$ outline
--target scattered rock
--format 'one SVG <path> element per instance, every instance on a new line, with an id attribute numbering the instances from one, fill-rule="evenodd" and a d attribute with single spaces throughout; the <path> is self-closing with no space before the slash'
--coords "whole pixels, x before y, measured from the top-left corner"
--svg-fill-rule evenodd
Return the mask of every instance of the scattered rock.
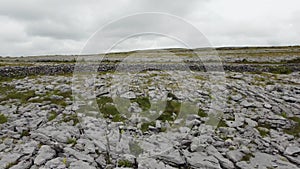
<path id="1" fill-rule="evenodd" d="M 267 103 L 265 103 L 264 106 L 265 108 L 269 109 L 273 108 L 271 107 L 273 106 Z"/>
<path id="2" fill-rule="evenodd" d="M 55 150 L 53 150 L 50 146 L 46 145 L 42 145 L 40 149 L 37 156 L 34 160 L 34 164 L 38 165 L 39 166 L 43 164 L 47 161 L 53 158 L 56 154 Z"/>
<path id="3" fill-rule="evenodd" d="M 217 169 L 221 169 L 221 167 L 218 160 L 215 157 L 206 155 L 206 154 L 200 152 L 197 152 L 193 153 L 186 153 L 186 157 L 187 161 L 192 168 L 206 168 Z"/>
<path id="4" fill-rule="evenodd" d="M 73 148 L 66 147 L 65 149 L 64 147 L 64 152 L 70 155 L 75 157 L 76 159 L 84 161 L 91 163 L 94 161 L 94 160 L 95 159 L 90 156 L 77 151 L 72 149 Z"/>
<path id="5" fill-rule="evenodd" d="M 81 161 L 78 161 L 74 162 L 70 164 L 70 168 L 75 169 L 97 169 L 93 166 L 92 166 L 85 162 Z"/>
<path id="6" fill-rule="evenodd" d="M 139 168 L 176 168 L 180 167 L 201 168 L 224 168 L 229 169 L 238 168 L 297 168 L 300 164 L 300 157 L 299 138 L 294 135 L 296 123 L 300 107 L 298 106 L 300 90 L 294 83 L 277 84 L 276 79 L 272 79 L 276 85 L 256 85 L 250 84 L 254 77 L 252 74 L 246 74 L 228 72 L 228 82 L 224 85 L 215 85 L 214 92 L 221 91 L 220 98 L 226 95 L 229 99 L 226 106 L 216 104 L 211 101 L 218 101 L 218 94 L 210 92 L 211 83 L 201 78 L 197 79 L 191 78 L 183 72 L 169 72 L 170 76 L 161 77 L 159 71 L 155 72 L 155 78 L 151 73 L 151 81 L 146 81 L 150 74 L 144 72 L 133 75 L 129 72 L 128 76 L 134 77 L 134 84 L 129 84 L 129 90 L 125 90 L 122 83 L 115 86 L 117 93 L 109 89 L 111 73 L 104 74 L 93 82 L 90 78 L 86 87 L 96 86 L 95 96 L 102 97 L 104 101 L 110 102 L 114 96 L 127 98 L 130 104 L 126 109 L 131 115 L 120 112 L 112 115 L 108 113 L 110 118 L 98 118 L 99 112 L 85 105 L 94 104 L 89 102 L 75 104 L 69 96 L 69 92 L 83 92 L 83 98 L 95 99 L 75 86 L 71 87 L 69 77 L 60 77 L 42 76 L 35 78 L 14 79 L 10 82 L 1 82 L 1 85 L 16 85 L 14 91 L 32 95 L 28 90 L 33 90 L 36 96 L 20 103 L 20 99 L 2 100 L 6 97 L 1 96 L 0 113 L 8 117 L 8 121 L 0 125 L 0 168 L 9 167 L 13 169 L 28 168 L 34 169 L 41 168 L 114 168 L 120 159 L 131 164 L 137 162 Z M 175 99 L 167 98 L 168 93 L 172 93 L 178 102 L 192 102 L 199 107 L 199 112 L 189 109 L 185 112 L 177 115 L 178 109 Z M 223 112 L 217 117 L 223 117 L 218 126 L 214 128 L 208 124 L 212 111 L 210 110 Z M 152 106 L 148 115 L 143 111 L 146 106 L 138 97 L 148 97 L 159 104 Z M 182 90 L 173 88 L 173 79 L 181 84 Z M 279 79 L 289 82 L 289 75 L 277 75 Z M 49 120 L 49 111 L 55 115 L 55 120 Z M 167 99 L 162 105 L 156 101 Z M 293 78 L 299 78 L 299 74 L 295 73 Z M 168 88 L 159 83 L 168 84 Z M 146 96 L 143 91 L 149 92 Z M 90 117 L 87 113 L 94 114 Z M 201 74 L 204 72 L 192 72 Z M 258 76 L 264 78 L 264 74 Z M 146 77 L 145 81 L 141 80 Z M 67 102 L 68 106 L 64 106 Z"/>
<path id="7" fill-rule="evenodd" d="M 256 107 L 255 106 L 253 102 L 249 102 L 246 100 L 245 100 L 241 102 L 240 105 L 246 108 L 252 107 Z"/>
<path id="8" fill-rule="evenodd" d="M 244 156 L 246 154 L 243 153 L 239 150 L 234 150 L 232 151 L 228 151 L 226 154 L 226 155 L 231 161 L 236 162 L 240 161 Z"/>
<path id="9" fill-rule="evenodd" d="M 185 163 L 180 154 L 178 150 L 174 150 L 167 154 L 161 155 L 158 156 L 158 159 L 165 161 L 171 165 L 176 165 L 174 166 L 178 165 L 176 166 L 180 165 L 184 165 Z"/>
<path id="10" fill-rule="evenodd" d="M 237 101 L 239 101 L 244 97 L 240 94 L 236 94 L 238 95 L 233 95 L 231 96 L 232 100 Z"/>
<path id="11" fill-rule="evenodd" d="M 1 158 L 2 157 L 0 161 L 0 167 L 6 168 L 6 167 L 14 165 L 18 162 L 16 161 L 23 155 L 16 153 L 9 153 L 7 154 L 1 154 Z"/>
<path id="12" fill-rule="evenodd" d="M 284 153 L 284 154 L 289 155 L 299 154 L 300 152 L 300 147 L 298 146 L 289 146 L 291 147 L 287 147 Z"/>

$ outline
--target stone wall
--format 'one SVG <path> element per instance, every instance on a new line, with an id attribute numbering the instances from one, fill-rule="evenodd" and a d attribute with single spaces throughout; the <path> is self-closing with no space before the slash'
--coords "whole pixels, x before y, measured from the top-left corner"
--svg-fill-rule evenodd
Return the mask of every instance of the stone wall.
<path id="1" fill-rule="evenodd" d="M 88 65 L 88 67 L 93 67 L 98 68 L 98 72 L 112 71 L 116 70 L 125 71 L 135 71 L 133 72 L 144 70 L 185 70 L 189 69 L 195 71 L 204 71 L 208 70 L 210 71 L 214 70 L 219 71 L 242 72 L 270 72 L 270 71 L 283 68 L 292 71 L 300 71 L 300 67 L 299 64 L 254 64 L 224 64 L 220 65 L 214 64 L 205 64 L 205 66 L 202 64 L 195 64 L 191 63 L 187 64 L 173 64 L 175 63 L 167 64 L 153 64 L 136 64 L 124 65 L 108 64 Z M 57 65 L 51 65 L 29 66 L 20 66 L 4 67 L 0 67 L 0 77 L 15 77 L 19 76 L 40 75 L 47 75 L 64 74 L 73 73 L 74 71 L 75 64 L 59 64 Z M 82 66 L 76 65 L 76 70 L 88 70 L 86 66 Z"/>

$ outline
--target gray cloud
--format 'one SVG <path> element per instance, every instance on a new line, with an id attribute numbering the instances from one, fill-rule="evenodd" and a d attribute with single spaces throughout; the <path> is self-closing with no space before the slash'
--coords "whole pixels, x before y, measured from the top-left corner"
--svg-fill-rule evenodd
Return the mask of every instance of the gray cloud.
<path id="1" fill-rule="evenodd" d="M 296 0 L 277 1 L 271 0 L 254 0 L 250 1 L 230 0 L 205 0 L 201 1 L 195 0 L 188 1 L 176 0 L 166 0 L 162 1 L 156 0 L 151 1 L 147 0 L 123 0 L 117 1 L 92 0 L 88 1 L 84 0 L 53 0 L 49 1 L 43 0 L 28 0 L 24 1 L 12 0 L 2 0 L 0 3 L 0 55 L 4 56 L 9 55 L 13 56 L 51 54 L 78 54 L 86 42 L 94 32 L 107 23 L 118 18 L 140 12 L 160 12 L 169 13 L 181 17 L 198 28 L 214 46 L 235 46 L 258 45 L 292 45 L 300 43 L 299 34 L 300 36 L 300 12 L 299 8 L 300 2 Z M 130 32 L 134 29 L 137 31 L 147 28 L 152 28 L 156 30 L 167 31 L 174 34 L 179 34 L 185 32 L 182 25 L 175 28 L 168 28 L 169 21 L 160 19 L 148 21 L 146 17 L 144 24 L 138 24 L 134 22 L 125 22 L 120 24 L 105 32 L 105 39 L 102 40 L 99 45 L 118 41 L 125 32 Z M 144 37 L 138 37 L 130 38 L 119 45 L 118 50 L 127 50 L 143 48 L 178 47 L 182 45 L 167 37 L 145 35 Z M 192 42 L 197 42 L 192 35 L 185 34 L 185 38 Z"/>

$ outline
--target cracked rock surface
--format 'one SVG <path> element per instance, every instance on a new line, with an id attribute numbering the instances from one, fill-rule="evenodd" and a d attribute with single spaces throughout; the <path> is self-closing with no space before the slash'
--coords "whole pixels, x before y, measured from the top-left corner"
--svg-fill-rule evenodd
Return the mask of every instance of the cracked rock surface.
<path id="1" fill-rule="evenodd" d="M 92 79 L 89 74 L 46 76 L 41 75 L 32 77 L 18 78 L 1 81 L 0 110 L 0 168 L 4 169 L 69 168 L 79 169 L 112 168 L 193 168 L 230 169 L 239 168 L 243 169 L 264 168 L 296 169 L 300 167 L 300 71 L 289 74 L 255 73 L 246 73 L 228 72 L 221 74 L 179 71 L 174 70 L 164 71 L 153 70 L 141 72 L 114 72 L 98 73 Z"/>

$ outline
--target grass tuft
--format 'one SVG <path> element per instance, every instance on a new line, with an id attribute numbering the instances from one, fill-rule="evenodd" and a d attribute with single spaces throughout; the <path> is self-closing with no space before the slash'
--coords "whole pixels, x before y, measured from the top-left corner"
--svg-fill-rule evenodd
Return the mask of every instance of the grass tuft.
<path id="1" fill-rule="evenodd" d="M 72 144 L 72 146 L 76 145 L 77 144 L 77 140 L 74 138 L 68 138 L 67 143 L 68 144 Z"/>
<path id="2" fill-rule="evenodd" d="M 57 116 L 58 115 L 55 111 L 51 111 L 49 114 L 48 119 L 48 121 L 50 121 L 54 120 Z"/>
<path id="3" fill-rule="evenodd" d="M 290 135 L 292 135 L 297 138 L 299 138 L 300 136 L 300 118 L 298 117 L 291 117 L 287 118 L 295 122 L 295 125 L 288 129 L 284 129 L 284 132 Z"/>
<path id="4" fill-rule="evenodd" d="M 256 157 L 252 154 L 250 153 L 245 155 L 244 155 L 242 159 L 240 160 L 243 161 L 247 161 L 247 162 L 251 160 L 249 159 Z"/>
<path id="5" fill-rule="evenodd" d="M 118 163 L 118 167 L 125 167 L 132 168 L 133 167 L 133 163 L 128 160 L 119 160 Z"/>
<path id="6" fill-rule="evenodd" d="M 130 101 L 134 102 L 138 103 L 138 104 L 143 111 L 146 111 L 150 109 L 151 108 L 151 104 L 149 98 L 145 97 L 137 97 L 137 98 Z"/>
<path id="7" fill-rule="evenodd" d="M 74 126 L 79 123 L 79 120 L 77 114 L 73 114 L 69 115 L 64 114 L 63 117 L 63 122 L 68 122 L 73 121 L 73 124 Z"/>
<path id="8" fill-rule="evenodd" d="M 30 136 L 30 131 L 26 130 L 23 130 L 21 134 L 21 137 L 28 136 Z"/>
<path id="9" fill-rule="evenodd" d="M 205 112 L 203 109 L 199 108 L 198 112 L 198 116 L 203 117 L 208 117 L 208 114 L 206 113 Z"/>
<path id="10" fill-rule="evenodd" d="M 290 68 L 282 66 L 278 66 L 274 67 L 272 67 L 268 70 L 272 73 L 277 74 L 288 74 L 292 73 L 292 70 Z"/>
<path id="11" fill-rule="evenodd" d="M 269 134 L 269 130 L 266 129 L 261 127 L 257 127 L 257 129 L 262 137 L 267 137 Z"/>
<path id="12" fill-rule="evenodd" d="M 1 112 L 0 117 L 0 124 L 3 124 L 7 122 L 8 121 L 7 117 L 3 114 Z"/>

